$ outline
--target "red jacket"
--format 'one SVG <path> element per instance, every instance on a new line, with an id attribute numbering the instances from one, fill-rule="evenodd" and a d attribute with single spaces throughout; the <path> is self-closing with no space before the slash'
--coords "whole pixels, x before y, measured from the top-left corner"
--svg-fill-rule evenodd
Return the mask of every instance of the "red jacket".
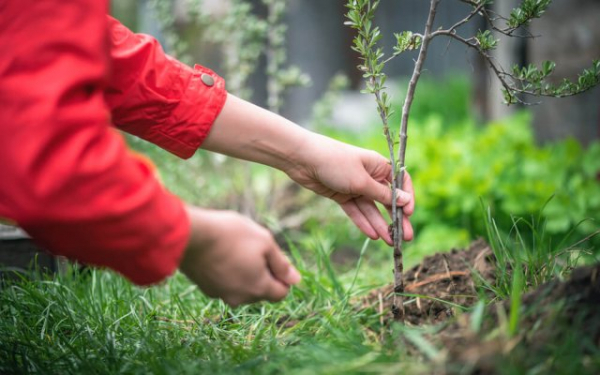
<path id="1" fill-rule="evenodd" d="M 223 80 L 208 69 L 197 66 L 193 69 L 165 55 L 155 40 L 145 35 L 135 34 L 107 15 L 109 1 L 89 0 L 5 0 L 0 3 L 0 209 L 0 216 L 15 221 L 42 245 L 53 252 L 87 263 L 113 268 L 139 284 L 149 284 L 162 280 L 176 269 L 189 236 L 189 222 L 181 201 L 169 193 L 158 183 L 149 167 L 128 152 L 121 136 L 111 125 L 150 141 L 183 158 L 191 157 L 207 135 L 226 98 Z"/>

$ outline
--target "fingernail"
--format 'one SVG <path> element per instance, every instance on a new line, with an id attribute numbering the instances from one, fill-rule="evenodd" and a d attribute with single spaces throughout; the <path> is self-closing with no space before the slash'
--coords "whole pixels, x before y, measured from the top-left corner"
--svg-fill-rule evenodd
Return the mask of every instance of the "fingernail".
<path id="1" fill-rule="evenodd" d="M 292 266 L 290 266 L 288 273 L 285 278 L 287 283 L 290 285 L 294 285 L 300 282 L 301 278 L 301 276 L 299 272 Z"/>
<path id="2" fill-rule="evenodd" d="M 409 194 L 401 190 L 397 190 L 397 199 L 399 203 L 409 203 L 407 202 L 411 200 L 410 194 Z"/>

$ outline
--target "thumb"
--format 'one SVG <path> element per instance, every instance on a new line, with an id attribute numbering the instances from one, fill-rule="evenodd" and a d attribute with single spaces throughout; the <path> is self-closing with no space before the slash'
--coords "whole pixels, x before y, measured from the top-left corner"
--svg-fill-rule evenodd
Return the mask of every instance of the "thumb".
<path id="1" fill-rule="evenodd" d="M 286 257 L 278 247 L 272 247 L 270 251 L 266 255 L 267 264 L 274 278 L 287 285 L 292 285 L 296 284 L 300 281 L 301 277 L 298 271 L 294 268 Z"/>

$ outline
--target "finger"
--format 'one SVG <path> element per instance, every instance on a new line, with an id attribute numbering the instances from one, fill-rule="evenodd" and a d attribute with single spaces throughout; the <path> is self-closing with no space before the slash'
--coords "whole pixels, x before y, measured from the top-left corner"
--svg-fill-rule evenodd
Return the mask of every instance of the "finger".
<path id="1" fill-rule="evenodd" d="M 235 297 L 233 298 L 224 298 L 222 299 L 223 301 L 224 302 L 232 308 L 235 308 L 245 303 L 250 303 L 250 301 L 245 301 L 239 298 Z"/>
<path id="2" fill-rule="evenodd" d="M 404 214 L 410 217 L 414 213 L 415 205 L 415 195 L 412 180 L 409 174 L 405 172 L 404 182 L 402 190 L 397 190 L 397 194 L 398 200 L 397 206 L 402 208 Z M 391 218 L 392 214 L 391 205 L 385 205 Z"/>
<path id="3" fill-rule="evenodd" d="M 401 190 L 397 190 L 397 207 L 398 209 L 402 209 L 405 214 L 406 214 L 406 207 L 408 207 L 412 205 L 412 210 L 414 210 L 414 208 L 413 199 L 411 195 Z M 390 205 L 385 205 L 385 207 L 388 213 L 390 218 L 392 218 L 393 217 L 392 212 L 392 206 Z M 408 216 L 412 215 L 412 212 L 409 213 L 411 214 L 407 214 Z"/>
<path id="4" fill-rule="evenodd" d="M 403 215 L 403 239 L 407 241 L 411 241 L 413 239 L 414 235 L 414 231 L 408 215 Z M 391 219 L 393 215 L 390 207 L 386 207 L 387 210 L 391 221 Z"/>
<path id="5" fill-rule="evenodd" d="M 340 205 L 347 215 L 362 232 L 370 238 L 375 240 L 380 238 L 379 237 L 376 230 L 372 226 L 365 216 L 357 206 L 355 201 L 351 200 Z"/>
<path id="6" fill-rule="evenodd" d="M 392 177 L 392 169 L 390 160 L 377 152 L 373 151 L 369 151 L 365 156 L 367 157 L 363 160 L 365 168 L 371 176 L 378 180 L 382 179 L 388 183 L 391 183 Z"/>
<path id="7" fill-rule="evenodd" d="M 374 179 L 370 179 L 366 185 L 365 189 L 357 193 L 364 196 L 370 200 L 379 202 L 387 206 L 391 206 L 393 197 L 391 189 L 385 184 L 378 182 Z M 397 188 L 396 195 L 397 206 L 404 206 L 409 204 L 412 199 L 411 195 Z"/>
<path id="8" fill-rule="evenodd" d="M 272 274 L 275 279 L 286 285 L 292 285 L 297 284 L 301 280 L 301 276 L 297 270 L 291 264 L 287 258 L 275 243 L 266 254 L 267 265 Z"/>
<path id="9" fill-rule="evenodd" d="M 371 200 L 379 202 L 385 205 L 391 206 L 392 200 L 392 193 L 390 188 L 385 184 L 379 182 L 374 179 L 369 177 L 368 181 L 366 185 L 362 191 L 355 192 L 358 194 L 366 197 Z"/>
<path id="10" fill-rule="evenodd" d="M 403 239 L 406 241 L 411 241 L 414 237 L 414 233 L 412 225 L 410 222 L 409 218 L 405 215 L 406 216 L 403 216 L 402 224 L 403 232 Z"/>
<path id="11" fill-rule="evenodd" d="M 272 277 L 269 275 L 265 285 L 263 297 L 268 301 L 273 302 L 278 302 L 285 298 L 289 292 L 289 286 Z"/>
<path id="12" fill-rule="evenodd" d="M 381 238 L 390 245 L 394 244 L 389 233 L 387 221 L 383 217 L 381 213 L 373 201 L 371 201 L 365 198 L 356 199 L 356 203 L 359 209 L 371 225 L 378 235 Z"/>
<path id="13" fill-rule="evenodd" d="M 404 172 L 403 184 L 402 188 L 411 198 L 403 208 L 404 213 L 408 216 L 410 216 L 414 213 L 415 205 L 415 197 L 414 188 L 411 176 L 408 172 Z"/>

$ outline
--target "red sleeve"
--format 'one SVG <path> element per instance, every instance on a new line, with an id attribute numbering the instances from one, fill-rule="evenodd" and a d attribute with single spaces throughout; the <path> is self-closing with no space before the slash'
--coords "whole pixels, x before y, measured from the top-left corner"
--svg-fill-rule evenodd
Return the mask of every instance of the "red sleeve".
<path id="1" fill-rule="evenodd" d="M 147 167 L 129 154 L 120 135 L 110 127 L 109 112 L 104 95 L 108 80 L 109 52 L 108 26 L 106 16 L 108 2 L 81 0 L 7 0 L 0 7 L 0 100 L 0 216 L 14 220 L 39 242 L 53 252 L 88 263 L 113 268 L 138 284 L 150 284 L 161 280 L 176 269 L 189 236 L 189 222 L 182 203 L 163 189 Z"/>
<path id="2" fill-rule="evenodd" d="M 109 87 L 106 91 L 107 102 L 111 110 L 114 124 L 122 130 L 149 141 L 183 158 L 190 158 L 199 147 L 208 134 L 211 126 L 225 104 L 226 96 L 224 80 L 209 69 L 197 65 L 193 69 L 165 54 L 156 40 L 147 35 L 133 33 L 114 18 L 108 17 L 111 42 L 111 51 L 112 69 Z"/>

